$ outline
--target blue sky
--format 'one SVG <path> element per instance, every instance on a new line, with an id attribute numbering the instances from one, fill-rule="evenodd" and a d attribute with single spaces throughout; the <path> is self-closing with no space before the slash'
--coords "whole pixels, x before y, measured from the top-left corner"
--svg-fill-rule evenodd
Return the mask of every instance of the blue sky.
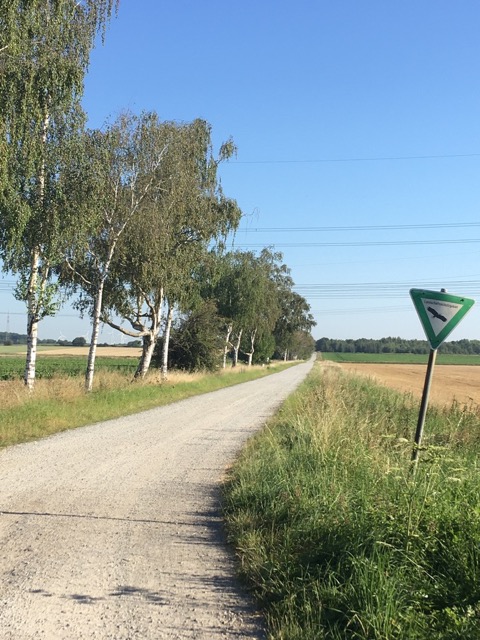
<path id="1" fill-rule="evenodd" d="M 410 287 L 441 288 L 476 299 L 480 290 L 480 42 L 478 36 L 480 5 L 476 0 L 445 1 L 325 0 L 261 0 L 251 1 L 121 0 L 118 17 L 111 22 L 104 44 L 95 48 L 85 86 L 84 104 L 91 127 L 99 127 L 123 110 L 156 110 L 162 119 L 188 121 L 201 116 L 211 124 L 215 147 L 231 136 L 238 146 L 238 157 L 220 170 L 225 194 L 236 198 L 245 216 L 235 240 L 237 248 L 273 246 L 282 253 L 300 293 L 308 299 L 317 321 L 314 337 L 348 338 L 394 336 L 423 339 L 424 334 L 409 296 Z M 41 337 L 76 336 L 88 333 L 88 322 L 77 320 L 68 306 L 55 318 L 42 322 Z M 13 301 L 8 287 L 0 288 L 0 331 L 8 318 L 10 330 L 24 331 L 23 306 Z M 480 302 L 449 337 L 480 339 Z M 111 341 L 119 339 L 105 330 L 102 338 Z"/>

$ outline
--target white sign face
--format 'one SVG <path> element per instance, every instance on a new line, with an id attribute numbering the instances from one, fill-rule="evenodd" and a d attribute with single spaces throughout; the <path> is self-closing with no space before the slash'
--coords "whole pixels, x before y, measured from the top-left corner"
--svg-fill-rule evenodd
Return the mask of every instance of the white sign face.
<path id="1" fill-rule="evenodd" d="M 450 294 L 444 291 L 439 292 L 422 289 L 411 289 L 410 294 L 431 347 L 431 349 L 436 350 L 471 308 L 475 304 L 475 300 Z"/>
<path id="2" fill-rule="evenodd" d="M 454 316 L 463 308 L 462 304 L 440 300 L 422 298 L 422 302 L 425 308 L 426 314 L 430 322 L 432 329 L 436 337 L 443 330 Z"/>

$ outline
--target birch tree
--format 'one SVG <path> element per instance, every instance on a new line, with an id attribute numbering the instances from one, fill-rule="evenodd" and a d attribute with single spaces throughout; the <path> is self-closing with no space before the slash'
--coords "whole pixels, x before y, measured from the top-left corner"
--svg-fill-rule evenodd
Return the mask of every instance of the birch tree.
<path id="1" fill-rule="evenodd" d="M 224 319 L 225 324 L 223 366 L 225 369 L 228 353 L 232 352 L 232 366 L 237 366 L 241 346 L 246 328 L 251 326 L 255 313 L 255 295 L 254 291 L 259 274 L 257 268 L 255 255 L 253 252 L 233 251 L 219 257 L 218 269 L 213 286 L 213 291 L 206 294 L 216 300 L 219 313 Z"/>
<path id="2" fill-rule="evenodd" d="M 34 387 L 38 325 L 42 318 L 55 312 L 54 296 L 55 288 L 51 283 L 52 267 L 58 257 L 58 244 L 62 217 L 65 224 L 64 194 L 60 193 L 57 182 L 67 154 L 65 143 L 69 136 L 83 125 L 80 104 L 84 77 L 96 35 L 103 31 L 119 0 L 0 0 L 0 254 L 4 268 L 19 276 L 17 296 L 26 302 L 28 345 L 24 380 L 29 389 Z"/>
<path id="3" fill-rule="evenodd" d="M 228 160 L 235 151 L 233 143 L 229 141 L 221 146 L 218 154 L 214 156 L 211 145 L 211 129 L 206 121 L 196 120 L 191 123 L 183 124 L 167 122 L 159 125 L 166 150 L 157 172 L 157 186 L 147 204 L 142 209 L 142 214 L 122 241 L 122 247 L 114 261 L 113 271 L 118 282 L 107 302 L 103 318 L 109 325 L 130 336 L 141 338 L 143 343 L 142 354 L 135 377 L 144 377 L 147 373 L 162 322 L 162 311 L 165 310 L 163 343 L 162 376 L 167 376 L 169 336 L 175 309 L 185 310 L 192 302 L 196 285 L 193 275 L 209 244 L 223 238 L 238 225 L 241 213 L 235 201 L 224 196 L 218 177 L 218 167 L 221 162 Z M 123 327 L 111 318 L 117 314 L 127 321 L 129 328 Z"/>
<path id="4" fill-rule="evenodd" d="M 278 269 L 277 256 L 271 253 L 268 249 L 264 249 L 259 256 L 249 254 L 250 265 L 248 271 L 244 274 L 246 299 L 244 316 L 242 321 L 244 329 L 242 351 L 247 357 L 248 366 L 252 365 L 256 342 L 260 338 L 271 334 L 280 313 L 278 283 L 275 276 Z"/>
<path id="5" fill-rule="evenodd" d="M 282 263 L 283 255 L 266 248 L 257 255 L 253 252 L 235 251 L 218 256 L 216 270 L 205 289 L 204 296 L 216 299 L 219 313 L 224 319 L 225 324 L 223 364 L 225 368 L 228 353 L 233 352 L 232 364 L 236 366 L 240 352 L 245 353 L 249 366 L 253 360 L 257 342 L 261 337 L 264 343 L 272 343 L 271 336 L 276 332 L 286 340 L 289 334 L 296 330 L 311 328 L 314 319 L 307 314 L 309 307 L 302 297 L 292 291 L 293 284 L 288 267 Z"/>
<path id="6" fill-rule="evenodd" d="M 218 312 L 223 319 L 224 324 L 223 349 L 223 368 L 226 368 L 228 354 L 233 352 L 232 367 L 237 366 L 240 343 L 242 335 L 241 321 L 242 307 L 241 303 L 242 299 L 241 295 L 242 287 L 240 280 L 241 271 L 240 262 L 241 252 L 229 252 L 224 254 L 214 254 L 213 268 L 209 269 L 208 276 L 204 279 L 202 296 L 207 299 L 211 298 L 216 300 Z"/>
<path id="7" fill-rule="evenodd" d="M 310 307 L 306 300 L 301 295 L 289 288 L 280 290 L 280 304 L 281 312 L 274 328 L 274 334 L 277 351 L 281 352 L 283 359 L 287 360 L 290 352 L 295 351 L 299 342 L 299 334 L 305 333 L 309 335 L 311 330 L 316 324 L 315 320 L 310 312 Z"/>
<path id="8" fill-rule="evenodd" d="M 96 350 L 104 305 L 104 295 L 108 288 L 112 265 L 123 235 L 143 222 L 142 213 L 152 193 L 161 188 L 161 176 L 160 167 L 168 146 L 160 131 L 158 119 L 154 113 L 146 113 L 139 116 L 124 113 L 104 131 L 93 130 L 85 135 L 84 151 L 78 165 L 78 179 L 83 184 L 84 194 L 80 212 L 84 222 L 70 236 L 65 258 L 65 266 L 61 279 L 80 293 L 76 306 L 81 310 L 89 312 L 92 322 L 92 331 L 85 380 L 86 391 L 91 391 L 93 384 Z"/>

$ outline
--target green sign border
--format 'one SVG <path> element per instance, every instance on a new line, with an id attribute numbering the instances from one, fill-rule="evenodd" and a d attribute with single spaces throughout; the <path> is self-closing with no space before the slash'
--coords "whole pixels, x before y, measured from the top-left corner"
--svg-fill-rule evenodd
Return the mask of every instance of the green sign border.
<path id="1" fill-rule="evenodd" d="M 428 340 L 432 349 L 435 350 L 442 344 L 450 333 L 465 316 L 475 303 L 474 299 L 454 295 L 444 292 L 432 291 L 424 289 L 411 289 L 410 294 L 416 310 L 421 322 Z M 429 298 L 436 300 L 462 305 L 462 306 L 446 325 L 438 335 L 435 335 L 429 318 L 422 301 L 423 298 Z"/>

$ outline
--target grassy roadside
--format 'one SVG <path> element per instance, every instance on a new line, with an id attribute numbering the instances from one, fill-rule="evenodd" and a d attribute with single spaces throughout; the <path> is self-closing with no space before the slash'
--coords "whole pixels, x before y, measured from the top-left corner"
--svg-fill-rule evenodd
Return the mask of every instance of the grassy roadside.
<path id="1" fill-rule="evenodd" d="M 410 471 L 411 444 L 418 414 L 418 401 L 360 378 L 317 363 L 309 378 L 262 433 L 253 438 L 230 474 L 223 493 L 229 538 L 237 550 L 241 572 L 266 613 L 271 640 L 444 640 L 480 638 L 480 494 L 479 489 L 480 413 L 454 404 L 450 409 L 429 409 L 424 444 L 416 477 Z"/>
<path id="2" fill-rule="evenodd" d="M 240 367 L 215 374 L 171 374 L 167 382 L 160 383 L 153 374 L 145 381 L 132 383 L 130 376 L 101 371 L 96 377 L 96 389 L 90 394 L 85 394 L 83 387 L 83 377 L 60 377 L 37 381 L 34 394 L 30 395 L 20 380 L 0 382 L 0 448 L 36 439 L 65 430 L 161 406 L 193 396 L 262 377 L 277 372 L 295 363 L 279 363 L 263 367 Z"/>

